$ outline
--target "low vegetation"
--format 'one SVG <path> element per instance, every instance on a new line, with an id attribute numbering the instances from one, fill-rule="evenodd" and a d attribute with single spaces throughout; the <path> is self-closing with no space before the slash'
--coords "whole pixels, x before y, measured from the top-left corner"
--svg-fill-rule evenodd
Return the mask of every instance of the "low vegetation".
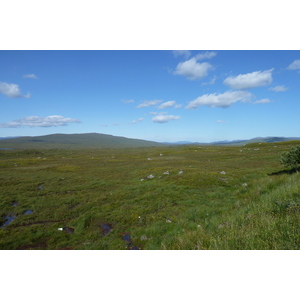
<path id="1" fill-rule="evenodd" d="M 1 191 L 0 212 L 0 249 L 156 249 L 300 249 L 300 230 L 300 174 L 283 168 L 279 158 L 294 146 L 299 146 L 300 141 L 278 143 L 256 143 L 238 147 L 202 146 L 153 147 L 128 149 L 100 149 L 64 150 L 54 149 L 0 150 L 0 187 Z"/>

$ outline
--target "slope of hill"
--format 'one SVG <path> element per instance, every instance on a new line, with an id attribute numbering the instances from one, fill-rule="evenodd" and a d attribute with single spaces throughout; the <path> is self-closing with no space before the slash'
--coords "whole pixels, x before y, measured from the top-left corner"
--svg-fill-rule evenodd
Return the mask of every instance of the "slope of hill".
<path id="1" fill-rule="evenodd" d="M 158 143 L 144 140 L 121 137 L 110 135 L 94 133 L 88 133 L 86 134 L 55 134 L 42 136 L 30 137 L 21 137 L 10 139 L 5 139 L 0 141 L 0 148 L 28 149 L 32 148 L 37 149 L 72 149 L 95 148 L 124 148 L 147 147 L 163 146 L 163 144 Z"/>

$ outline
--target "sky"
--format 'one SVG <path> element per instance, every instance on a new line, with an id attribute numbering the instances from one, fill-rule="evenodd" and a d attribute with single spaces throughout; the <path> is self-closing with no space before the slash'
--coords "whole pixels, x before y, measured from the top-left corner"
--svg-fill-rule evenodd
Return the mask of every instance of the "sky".
<path id="1" fill-rule="evenodd" d="M 300 109 L 300 51 L 290 50 L 155 50 L 99 50 L 83 51 L 69 50 L 52 51 L 40 50 L 17 51 L 3 50 L 0 54 L 0 137 L 15 136 L 34 136 L 58 133 L 87 133 L 94 132 L 162 142 L 190 141 L 195 142 L 210 142 L 224 140 L 248 139 L 260 136 L 279 136 L 298 137 L 300 125 L 299 113 Z"/>

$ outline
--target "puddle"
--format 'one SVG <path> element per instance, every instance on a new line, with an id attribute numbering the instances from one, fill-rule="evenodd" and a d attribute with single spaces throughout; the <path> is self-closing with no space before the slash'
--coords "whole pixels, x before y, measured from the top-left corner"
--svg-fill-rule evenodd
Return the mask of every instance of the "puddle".
<path id="1" fill-rule="evenodd" d="M 43 190 L 43 186 L 41 185 L 39 185 L 38 188 L 39 190 Z"/>
<path id="2" fill-rule="evenodd" d="M 6 215 L 6 221 L 0 226 L 3 228 L 10 224 L 16 217 L 15 215 L 10 215 L 12 216 Z"/>
<path id="3" fill-rule="evenodd" d="M 12 204 L 13 208 L 14 207 L 18 206 L 18 202 L 14 201 Z"/>
<path id="4" fill-rule="evenodd" d="M 127 232 L 126 234 L 122 234 L 124 235 L 122 236 L 124 241 L 127 243 L 127 249 L 132 250 L 140 250 L 140 248 L 134 245 L 133 244 L 133 243 L 129 234 Z"/>
<path id="5" fill-rule="evenodd" d="M 26 210 L 24 213 L 24 215 L 31 214 L 34 212 L 30 210 Z"/>
<path id="6" fill-rule="evenodd" d="M 112 225 L 110 224 L 103 224 L 105 223 L 101 224 L 102 232 L 104 236 L 108 235 L 112 229 Z"/>

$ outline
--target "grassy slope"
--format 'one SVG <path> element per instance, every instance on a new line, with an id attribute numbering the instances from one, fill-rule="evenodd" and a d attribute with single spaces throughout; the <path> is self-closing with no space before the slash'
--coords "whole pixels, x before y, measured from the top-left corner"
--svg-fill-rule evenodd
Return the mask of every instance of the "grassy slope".
<path id="1" fill-rule="evenodd" d="M 21 137 L 12 139 L 2 140 L 0 142 L 0 148 L 28 149 L 70 149 L 74 150 L 76 149 L 109 148 L 120 148 L 145 147 L 158 146 L 162 144 L 154 142 L 136 139 L 132 139 L 128 138 L 109 135 L 103 134 L 91 133 L 89 134 L 56 134 L 43 136 L 33 137 Z"/>
<path id="2" fill-rule="evenodd" d="M 3 222 L 6 214 L 14 214 L 18 217 L 8 226 L 0 229 L 0 249 L 125 249 L 129 244 L 121 238 L 124 234 L 129 233 L 133 244 L 143 249 L 300 249 L 299 231 L 300 187 L 299 183 L 300 175 L 283 173 L 279 160 L 280 154 L 300 141 L 274 144 L 252 144 L 241 147 L 189 146 L 155 148 L 65 151 L 67 150 L 50 150 L 0 151 L 0 187 L 1 191 L 0 216 Z M 104 236 L 101 224 L 109 224 L 113 229 L 108 235 Z M 74 235 L 57 229 L 66 226 L 74 228 Z M 24 210 L 33 210 L 33 214 L 24 215 Z M 14 201 L 18 202 L 18 207 L 11 206 Z M 151 174 L 155 176 L 152 180 L 146 177 Z M 162 174 L 168 170 L 170 174 Z"/>

